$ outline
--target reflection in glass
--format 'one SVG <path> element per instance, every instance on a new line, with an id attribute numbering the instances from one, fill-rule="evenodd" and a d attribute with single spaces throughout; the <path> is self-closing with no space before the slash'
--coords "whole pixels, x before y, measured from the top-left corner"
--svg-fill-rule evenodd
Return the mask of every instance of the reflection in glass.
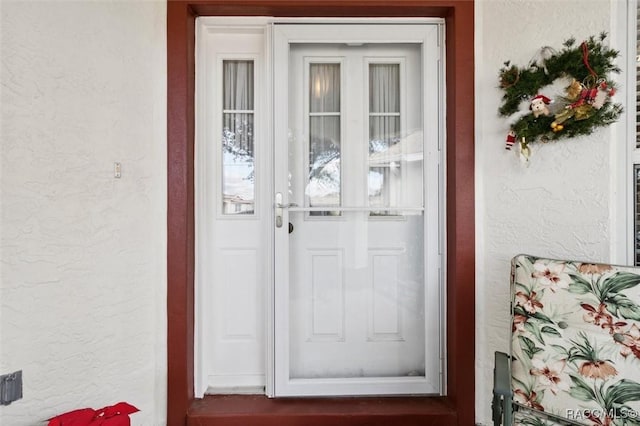
<path id="1" fill-rule="evenodd" d="M 341 160 L 340 79 L 340 64 L 316 63 L 310 64 L 309 85 L 309 177 L 307 189 L 308 202 L 310 207 L 340 206 L 341 200 Z M 320 216 L 333 215 L 338 213 L 327 211 L 311 212 L 311 215 Z"/>
<path id="2" fill-rule="evenodd" d="M 289 235 L 289 302 L 291 321 L 289 325 L 290 347 L 290 377 L 294 379 L 381 378 L 419 378 L 425 376 L 425 350 L 426 346 L 424 264 L 424 215 L 408 215 L 401 221 L 373 221 L 361 212 L 343 212 L 340 221 L 305 221 L 302 212 L 291 212 L 289 218 L 296 230 Z"/>
<path id="3" fill-rule="evenodd" d="M 401 195 L 402 174 L 401 165 L 404 147 L 401 141 L 400 87 L 399 64 L 369 64 L 369 163 L 368 188 L 369 206 L 374 207 L 391 207 L 398 206 Z M 398 212 L 382 210 L 370 213 L 374 215 L 394 215 Z"/>
<path id="4" fill-rule="evenodd" d="M 223 64 L 223 101 L 222 168 L 223 214 L 253 214 L 255 197 L 254 152 L 254 74 L 253 61 L 225 60 Z"/>

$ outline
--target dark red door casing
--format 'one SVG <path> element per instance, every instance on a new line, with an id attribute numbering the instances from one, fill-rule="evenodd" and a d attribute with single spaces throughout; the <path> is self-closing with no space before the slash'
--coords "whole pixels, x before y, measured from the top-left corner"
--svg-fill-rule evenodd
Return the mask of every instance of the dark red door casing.
<path id="1" fill-rule="evenodd" d="M 475 384 L 474 354 L 475 338 L 474 143 L 474 0 L 169 0 L 167 4 L 167 35 L 168 109 L 167 113 L 168 217 L 167 263 L 168 267 L 167 312 L 168 317 L 167 344 L 168 370 L 167 422 L 169 426 L 196 425 L 330 425 L 449 425 L 470 426 L 474 424 Z M 447 397 L 270 399 L 258 396 L 220 396 L 194 400 L 194 115 L 195 66 L 194 62 L 195 20 L 196 16 L 350 17 L 444 17 L 446 22 L 446 180 L 447 196 L 446 215 L 447 269 Z"/>

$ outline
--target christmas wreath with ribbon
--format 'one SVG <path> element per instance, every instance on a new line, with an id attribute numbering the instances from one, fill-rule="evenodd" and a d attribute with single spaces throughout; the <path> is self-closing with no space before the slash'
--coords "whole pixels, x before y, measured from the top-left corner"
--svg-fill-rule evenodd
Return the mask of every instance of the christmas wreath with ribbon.
<path id="1" fill-rule="evenodd" d="M 591 134 L 596 128 L 609 125 L 617 120 L 623 109 L 621 105 L 612 103 L 611 99 L 616 90 L 614 82 L 610 78 L 609 73 L 620 73 L 620 69 L 613 63 L 619 52 L 603 45 L 607 33 L 603 33 L 597 38 L 593 36 L 584 41 L 578 46 L 573 38 L 566 40 L 559 52 L 548 46 L 542 47 L 526 67 L 519 67 L 507 61 L 500 70 L 500 86 L 504 93 L 498 115 L 507 118 L 510 129 L 507 135 L 505 148 L 510 151 L 517 141 L 522 161 L 527 162 L 531 152 L 529 144 L 536 142 L 545 142 Z"/>

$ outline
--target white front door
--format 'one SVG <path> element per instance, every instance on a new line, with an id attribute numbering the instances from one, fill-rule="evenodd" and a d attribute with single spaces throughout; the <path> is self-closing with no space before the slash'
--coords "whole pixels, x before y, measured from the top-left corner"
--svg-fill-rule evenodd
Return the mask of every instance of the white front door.
<path id="1" fill-rule="evenodd" d="M 441 117 L 440 25 L 276 25 L 274 30 L 275 200 L 275 390 L 275 396 L 308 395 L 424 394 L 441 392 L 442 316 L 439 233 Z"/>
<path id="2" fill-rule="evenodd" d="M 270 18 L 206 18 L 198 18 L 196 70 L 196 249 L 195 394 L 199 397 L 207 393 L 265 393 L 270 396 L 407 394 L 443 394 L 443 235 L 443 71 L 441 65 L 443 23 L 441 19 L 402 22 L 395 20 L 324 24 L 306 22 L 276 23 Z"/>

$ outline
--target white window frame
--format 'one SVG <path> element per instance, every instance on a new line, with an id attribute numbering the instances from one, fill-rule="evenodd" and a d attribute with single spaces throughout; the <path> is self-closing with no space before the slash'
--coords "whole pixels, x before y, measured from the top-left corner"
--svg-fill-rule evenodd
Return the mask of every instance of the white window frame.
<path id="1" fill-rule="evenodd" d="M 611 12 L 611 25 L 612 31 L 611 38 L 612 46 L 621 52 L 616 62 L 622 71 L 616 81 L 619 89 L 613 100 L 626 106 L 618 122 L 612 126 L 610 147 L 611 189 L 612 196 L 610 213 L 612 234 L 611 239 L 611 262 L 631 265 L 635 263 L 635 195 L 634 164 L 640 164 L 640 149 L 636 147 L 636 92 L 637 88 L 636 73 L 637 14 L 638 0 L 612 1 Z"/>
<path id="2" fill-rule="evenodd" d="M 628 264 L 636 264 L 637 259 L 636 246 L 637 230 L 635 226 L 636 220 L 636 196 L 636 178 L 635 166 L 640 164 L 640 149 L 637 145 L 638 141 L 638 135 L 637 128 L 638 120 L 637 115 L 639 110 L 637 96 L 640 86 L 637 81 L 639 55 L 637 47 L 639 39 L 638 32 L 638 5 L 638 0 L 629 0 L 628 5 L 628 24 L 630 32 L 634 34 L 633 40 L 629 39 L 627 52 L 629 53 L 627 63 L 629 91 L 627 91 L 628 97 L 627 107 L 628 121 L 628 139 L 630 153 L 629 158 L 631 159 L 627 173 L 627 179 L 631 178 L 631 183 L 630 200 L 631 208 L 630 212 L 631 216 L 630 225 L 632 230 L 628 235 L 631 237 L 628 245 L 630 251 Z M 630 52 L 634 52 L 633 56 Z"/>

